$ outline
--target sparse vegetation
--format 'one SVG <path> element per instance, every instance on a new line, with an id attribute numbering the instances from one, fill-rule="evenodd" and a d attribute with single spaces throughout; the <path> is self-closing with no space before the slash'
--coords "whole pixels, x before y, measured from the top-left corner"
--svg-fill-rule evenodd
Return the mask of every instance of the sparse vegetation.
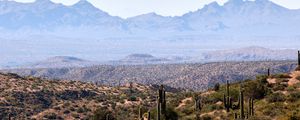
<path id="1" fill-rule="evenodd" d="M 16 75 L 0 74 L 0 88 L 3 92 L 0 92 L 0 110 L 1 110 L 0 117 L 7 118 L 9 112 L 12 117 L 17 119 L 26 116 L 30 119 L 64 119 L 68 118 L 77 119 L 108 120 L 128 119 L 132 120 L 144 117 L 149 117 L 153 119 L 158 118 L 158 112 L 162 120 L 186 120 L 203 119 L 207 120 L 214 119 L 234 119 L 235 115 L 240 118 L 244 118 L 248 116 L 250 120 L 263 119 L 288 120 L 299 119 L 300 113 L 300 83 L 288 83 L 293 79 L 300 74 L 296 72 L 292 74 L 274 74 L 270 76 L 262 75 L 258 76 L 253 80 L 245 80 L 241 85 L 240 83 L 216 84 L 212 88 L 207 91 L 200 92 L 184 91 L 166 86 L 161 87 L 154 85 L 149 86 L 133 83 L 117 87 L 99 86 L 91 83 L 87 83 L 76 81 L 51 81 L 32 77 L 28 78 L 19 77 Z M 8 106 L 14 109 L 2 109 Z"/>

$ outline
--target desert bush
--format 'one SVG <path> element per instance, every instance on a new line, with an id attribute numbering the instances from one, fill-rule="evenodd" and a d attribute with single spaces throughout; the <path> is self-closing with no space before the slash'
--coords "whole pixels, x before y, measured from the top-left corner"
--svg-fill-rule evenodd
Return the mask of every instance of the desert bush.
<path id="1" fill-rule="evenodd" d="M 287 101 L 292 102 L 294 102 L 300 99 L 300 92 L 291 92 L 287 97 Z"/>
<path id="2" fill-rule="evenodd" d="M 100 108 L 95 111 L 93 117 L 92 115 L 92 120 L 106 120 L 106 118 L 108 115 L 110 119 L 108 120 L 115 120 L 115 119 L 112 115 L 111 111 L 110 111 L 106 109 Z"/>
<path id="3" fill-rule="evenodd" d="M 285 89 L 290 92 L 297 90 L 294 88 L 296 87 L 291 86 L 289 86 Z"/>
<path id="4" fill-rule="evenodd" d="M 81 107 L 77 109 L 78 114 L 79 113 L 83 113 L 86 112 L 84 108 Z"/>
<path id="5" fill-rule="evenodd" d="M 134 96 L 130 96 L 129 99 L 129 101 L 137 101 L 137 98 Z"/>
<path id="6" fill-rule="evenodd" d="M 288 74 L 274 74 L 276 75 L 272 75 L 271 78 L 290 78 L 292 77 Z"/>
<path id="7" fill-rule="evenodd" d="M 60 118 L 59 116 L 58 116 L 54 113 L 50 113 L 45 115 L 44 114 L 44 118 L 52 120 L 56 120 Z"/>
<path id="8" fill-rule="evenodd" d="M 280 91 L 284 90 L 287 86 L 288 85 L 284 84 L 277 83 L 273 85 L 273 90 L 276 91 Z"/>
<path id="9" fill-rule="evenodd" d="M 222 108 L 224 107 L 216 104 L 208 104 L 210 105 L 206 105 L 204 108 L 204 111 L 206 111 L 210 112 L 211 111 L 224 109 Z"/>
<path id="10" fill-rule="evenodd" d="M 281 93 L 274 93 L 272 94 L 268 96 L 267 96 L 266 100 L 271 103 L 276 102 L 281 102 L 285 101 L 285 95 Z"/>
<path id="11" fill-rule="evenodd" d="M 213 118 L 212 117 L 208 115 L 204 115 L 203 117 L 202 115 L 202 120 L 213 120 Z"/>
<path id="12" fill-rule="evenodd" d="M 214 86 L 214 91 L 219 91 L 220 89 L 220 84 L 218 83 L 217 82 Z"/>
<path id="13" fill-rule="evenodd" d="M 250 81 L 244 84 L 244 92 L 245 96 L 250 97 L 257 99 L 261 99 L 265 97 L 267 95 L 268 91 L 268 89 L 264 82 L 260 81 Z"/>
<path id="14" fill-rule="evenodd" d="M 262 111 L 263 114 L 267 116 L 273 117 L 276 116 L 283 115 L 285 114 L 284 109 L 285 111 L 285 108 L 283 104 L 284 103 L 269 103 L 271 104 L 267 104 Z"/>
<path id="15" fill-rule="evenodd" d="M 299 80 L 300 80 L 300 76 L 297 76 L 296 79 Z"/>

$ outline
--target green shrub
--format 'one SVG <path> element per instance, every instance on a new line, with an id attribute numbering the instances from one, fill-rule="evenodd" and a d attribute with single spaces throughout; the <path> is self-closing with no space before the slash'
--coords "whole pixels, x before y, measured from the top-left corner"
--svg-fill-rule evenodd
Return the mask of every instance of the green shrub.
<path id="1" fill-rule="evenodd" d="M 287 86 L 288 85 L 284 84 L 277 83 L 273 86 L 273 90 L 276 91 L 280 91 L 284 90 Z"/>
<path id="2" fill-rule="evenodd" d="M 220 89 L 220 84 L 218 83 L 217 82 L 214 86 L 214 91 L 219 91 Z"/>
<path id="3" fill-rule="evenodd" d="M 274 74 L 276 75 L 272 75 L 271 78 L 293 78 L 288 74 Z"/>
<path id="4" fill-rule="evenodd" d="M 293 86 L 289 86 L 285 89 L 290 92 L 295 91 L 295 88 Z"/>
<path id="5" fill-rule="evenodd" d="M 268 83 L 267 78 L 268 80 L 268 76 L 266 75 L 258 75 L 260 76 L 256 76 L 256 79 L 259 83 L 264 85 Z"/>
<path id="6" fill-rule="evenodd" d="M 112 115 L 112 113 L 108 110 L 104 108 L 100 108 L 95 111 L 93 117 L 92 115 L 92 120 L 106 120 L 106 116 L 109 116 L 110 119 L 108 120 L 115 120 L 115 119 Z"/>
<path id="7" fill-rule="evenodd" d="M 283 111 L 285 111 L 285 108 L 283 103 L 269 103 L 271 104 L 267 104 L 262 111 L 263 114 L 267 116 L 273 117 L 283 115 L 287 114 Z"/>
<path id="8" fill-rule="evenodd" d="M 208 115 L 204 115 L 203 117 L 202 115 L 202 120 L 213 120 L 213 118 L 212 117 Z"/>
<path id="9" fill-rule="evenodd" d="M 293 92 L 289 94 L 287 98 L 287 101 L 292 102 L 294 102 L 300 99 L 300 92 Z"/>
<path id="10" fill-rule="evenodd" d="M 257 99 L 259 99 L 263 98 L 267 95 L 268 91 L 268 89 L 264 82 L 260 81 L 250 81 L 244 84 L 244 92 L 245 96 L 250 97 Z"/>
<path id="11" fill-rule="evenodd" d="M 299 80 L 300 80 L 300 76 L 297 76 L 296 79 Z"/>
<path id="12" fill-rule="evenodd" d="M 285 101 L 285 95 L 281 93 L 275 93 L 273 94 L 272 94 L 268 96 L 267 96 L 266 100 L 271 103 L 276 102 L 281 102 Z"/>
<path id="13" fill-rule="evenodd" d="M 137 101 L 137 98 L 134 96 L 130 96 L 129 101 Z"/>

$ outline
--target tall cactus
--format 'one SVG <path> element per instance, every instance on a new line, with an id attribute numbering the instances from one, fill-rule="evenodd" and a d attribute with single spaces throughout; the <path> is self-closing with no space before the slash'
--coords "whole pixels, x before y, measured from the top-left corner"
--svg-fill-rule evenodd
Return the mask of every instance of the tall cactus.
<path id="1" fill-rule="evenodd" d="M 110 114 L 106 114 L 106 120 L 110 120 Z"/>
<path id="2" fill-rule="evenodd" d="M 166 92 L 167 91 L 163 90 L 163 94 L 162 99 L 163 99 L 161 105 L 162 103 L 162 114 L 165 114 L 166 110 Z"/>
<path id="3" fill-rule="evenodd" d="M 151 120 L 151 113 L 152 112 L 148 111 L 147 120 Z"/>
<path id="4" fill-rule="evenodd" d="M 232 107 L 232 100 L 230 96 L 229 87 L 229 82 L 227 79 L 226 86 L 226 91 L 227 95 L 224 94 L 223 99 L 224 107 L 225 107 L 227 112 L 229 112 L 231 107 Z"/>
<path id="5" fill-rule="evenodd" d="M 253 98 L 249 98 L 248 103 L 248 112 L 249 116 L 254 116 L 254 105 Z"/>
<path id="6" fill-rule="evenodd" d="M 239 100 L 240 110 L 240 118 L 243 119 L 245 118 L 244 109 L 244 96 L 243 91 L 242 84 L 240 84 L 240 92 L 239 96 L 240 100 L 239 98 L 240 102 Z"/>
<path id="7" fill-rule="evenodd" d="M 196 118 L 194 119 L 199 120 L 200 120 L 200 112 L 202 108 L 201 97 L 201 96 L 196 95 L 194 96 L 195 106 L 195 112 Z"/>
<path id="8" fill-rule="evenodd" d="M 164 87 L 162 84 L 159 89 L 158 103 L 159 102 L 161 106 L 160 110 L 161 108 L 161 114 L 164 114 L 166 110 L 166 90 L 165 92 Z"/>
<path id="9" fill-rule="evenodd" d="M 143 120 L 143 114 L 142 109 L 143 108 L 139 107 L 139 120 Z"/>
<path id="10" fill-rule="evenodd" d="M 195 96 L 194 100 L 195 98 L 195 111 L 201 111 L 202 107 L 201 101 L 201 97 L 199 96 Z"/>
<path id="11" fill-rule="evenodd" d="M 160 120 L 161 118 L 161 103 L 159 97 L 157 99 L 157 120 Z"/>
<path id="12" fill-rule="evenodd" d="M 270 70 L 270 68 L 268 68 L 267 71 L 267 76 L 270 76 L 271 75 Z"/>
<path id="13" fill-rule="evenodd" d="M 298 66 L 300 66 L 300 51 L 298 51 Z"/>

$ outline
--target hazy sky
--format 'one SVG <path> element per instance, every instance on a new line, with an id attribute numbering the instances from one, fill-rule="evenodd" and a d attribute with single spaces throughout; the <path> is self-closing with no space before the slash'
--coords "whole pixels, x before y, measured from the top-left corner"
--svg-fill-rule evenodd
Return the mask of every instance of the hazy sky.
<path id="1" fill-rule="evenodd" d="M 104 11 L 108 12 L 110 15 L 119 16 L 125 18 L 138 15 L 147 13 L 154 12 L 161 15 L 168 16 L 177 16 L 181 15 L 190 11 L 194 11 L 213 1 L 217 1 L 218 3 L 222 5 L 229 0 L 87 0 L 89 1 L 95 6 L 99 8 Z M 299 9 L 300 7 L 300 0 L 269 0 L 286 7 L 292 9 Z M 62 3 L 66 5 L 70 5 L 74 4 L 80 0 L 51 0 L 54 2 L 58 3 Z M 32 2 L 36 0 L 17 0 L 15 1 L 22 2 Z"/>

